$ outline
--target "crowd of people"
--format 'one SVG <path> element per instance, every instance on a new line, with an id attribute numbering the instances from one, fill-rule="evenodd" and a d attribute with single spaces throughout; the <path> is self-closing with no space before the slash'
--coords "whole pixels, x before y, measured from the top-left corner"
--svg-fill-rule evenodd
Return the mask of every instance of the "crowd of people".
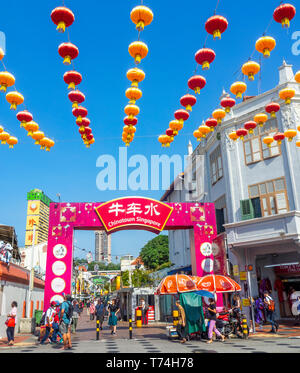
<path id="1" fill-rule="evenodd" d="M 214 298 L 209 298 L 208 303 L 204 308 L 206 327 L 206 332 L 200 334 L 200 338 L 204 337 L 210 345 L 213 341 L 213 333 L 217 339 L 224 341 L 230 334 L 234 334 L 241 338 L 243 333 L 242 322 L 242 310 L 240 297 L 236 294 L 234 294 L 231 299 L 229 307 L 223 307 L 222 310 L 218 309 Z M 270 333 L 277 333 L 279 326 L 278 322 L 275 319 L 275 303 L 272 297 L 268 291 L 265 291 L 262 298 L 258 297 L 251 301 L 253 301 L 255 313 L 255 322 L 258 324 L 260 331 L 265 323 L 271 325 Z M 191 339 L 193 336 L 187 334 L 187 319 L 183 305 L 180 302 L 180 300 L 176 300 L 176 305 L 178 312 L 178 322 L 176 328 L 178 337 L 181 343 L 185 343 L 187 339 Z M 228 327 L 225 331 L 223 319 L 224 314 L 230 315 L 226 318 Z"/>

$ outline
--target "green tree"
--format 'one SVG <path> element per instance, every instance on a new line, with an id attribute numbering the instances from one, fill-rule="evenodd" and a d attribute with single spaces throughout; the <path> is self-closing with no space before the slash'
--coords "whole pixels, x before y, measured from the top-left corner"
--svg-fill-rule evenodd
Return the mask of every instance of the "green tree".
<path id="1" fill-rule="evenodd" d="M 153 239 L 148 242 L 141 250 L 140 255 L 144 263 L 146 268 L 154 270 L 161 265 L 169 261 L 169 251 L 168 236 L 164 235 L 159 235 Z"/>
<path id="2" fill-rule="evenodd" d="M 149 271 L 148 271 L 137 269 L 132 272 L 131 276 L 132 280 L 132 286 L 135 287 L 145 287 L 150 286 L 153 284 L 153 280 L 149 275 Z M 129 271 L 125 271 L 123 272 L 122 273 L 122 282 L 123 286 L 127 286 L 127 288 L 130 284 L 129 277 Z"/>

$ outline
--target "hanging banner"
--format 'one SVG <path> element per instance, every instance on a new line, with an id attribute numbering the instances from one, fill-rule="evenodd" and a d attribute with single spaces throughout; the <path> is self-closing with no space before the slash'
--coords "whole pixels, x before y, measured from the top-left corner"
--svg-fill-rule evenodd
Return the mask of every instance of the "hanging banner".
<path id="1" fill-rule="evenodd" d="M 111 233 L 123 229 L 144 229 L 156 233 L 160 233 L 164 228 L 173 210 L 173 208 L 159 201 L 140 197 L 126 197 L 107 202 L 95 208 L 97 214 L 105 227 L 107 233 Z"/>

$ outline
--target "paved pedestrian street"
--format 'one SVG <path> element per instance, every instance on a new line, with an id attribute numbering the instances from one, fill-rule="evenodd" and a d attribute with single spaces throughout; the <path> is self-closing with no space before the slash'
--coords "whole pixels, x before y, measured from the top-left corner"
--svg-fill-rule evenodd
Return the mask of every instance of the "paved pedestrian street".
<path id="1" fill-rule="evenodd" d="M 145 353 L 149 354 L 170 353 L 178 354 L 179 353 L 300 353 L 300 327 L 284 326 L 281 327 L 278 334 L 271 334 L 266 332 L 271 328 L 268 326 L 263 327 L 265 331 L 250 335 L 249 339 L 245 340 L 235 338 L 229 339 L 224 342 L 216 341 L 211 344 L 206 344 L 206 340 L 192 340 L 182 345 L 178 340 L 169 340 L 166 331 L 166 324 L 162 323 L 133 329 L 133 339 L 129 339 L 128 323 L 124 322 L 118 324 L 117 335 L 112 336 L 106 321 L 104 325 L 104 330 L 100 331 L 100 339 L 96 341 L 96 322 L 91 320 L 84 314 L 79 321 L 77 332 L 72 334 L 73 350 L 62 351 L 58 345 L 47 344 L 42 346 L 37 343 L 37 337 L 31 335 L 26 338 L 17 337 L 15 346 L 9 348 L 3 341 L 0 349 L 0 353 L 61 353 L 65 354 L 76 353 L 109 353 L 113 354 L 124 353 Z"/>

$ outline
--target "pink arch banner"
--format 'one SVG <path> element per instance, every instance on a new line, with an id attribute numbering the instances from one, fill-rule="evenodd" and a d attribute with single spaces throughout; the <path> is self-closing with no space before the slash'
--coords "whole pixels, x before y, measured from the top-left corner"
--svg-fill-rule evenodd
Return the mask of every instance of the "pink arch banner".
<path id="1" fill-rule="evenodd" d="M 163 203 L 153 199 L 141 197 L 125 197 L 102 203 L 89 202 L 85 203 L 50 203 L 50 209 L 46 272 L 44 302 L 45 310 L 53 300 L 62 301 L 63 293 L 70 294 L 72 289 L 73 257 L 73 238 L 75 230 L 104 230 L 109 234 L 120 230 L 139 229 L 147 230 L 158 234 L 164 230 L 171 230 L 190 229 L 190 250 L 193 275 L 202 276 L 213 272 L 213 257 L 212 242 L 217 235 L 216 228 L 215 208 L 213 203 Z"/>

